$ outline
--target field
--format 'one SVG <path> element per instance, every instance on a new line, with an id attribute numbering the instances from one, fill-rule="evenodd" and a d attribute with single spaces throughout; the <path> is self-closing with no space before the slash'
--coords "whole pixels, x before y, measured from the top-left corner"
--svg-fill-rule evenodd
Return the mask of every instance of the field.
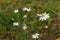
<path id="1" fill-rule="evenodd" d="M 0 40 L 60 40 L 60 0 L 0 0 Z M 48 12 L 50 17 L 49 19 L 45 18 L 48 20 L 44 21 L 40 21 L 42 20 L 39 21 L 39 20 L 40 17 L 36 15 L 39 14 L 44 13 L 45 11 L 48 15 Z M 34 39 L 36 38 L 32 38 L 32 35 L 36 33 L 40 34 L 39 35 L 38 38 Z M 24 6 L 25 7 L 32 9 L 30 10 L 32 11 L 23 11 Z M 17 26 L 13 26 L 14 21 L 15 22 L 18 22 L 20 24 Z M 27 29 L 25 30 L 24 31 L 23 26 L 27 26 Z M 15 12 L 15 10 L 18 10 L 18 12 Z M 25 15 L 26 15 L 24 19 L 23 16 Z"/>

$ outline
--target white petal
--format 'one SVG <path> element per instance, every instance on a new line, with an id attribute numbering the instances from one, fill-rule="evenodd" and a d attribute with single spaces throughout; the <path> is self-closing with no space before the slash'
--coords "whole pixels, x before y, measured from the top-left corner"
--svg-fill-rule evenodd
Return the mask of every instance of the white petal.
<path id="1" fill-rule="evenodd" d="M 24 9 L 23 7 L 23 11 L 26 11 L 27 10 L 26 6 Z"/>
<path id="2" fill-rule="evenodd" d="M 49 12 L 48 14 L 45 14 L 49 16 Z"/>
<path id="3" fill-rule="evenodd" d="M 43 13 L 46 15 L 46 12 Z"/>
<path id="4" fill-rule="evenodd" d="M 26 10 L 28 11 L 28 12 L 32 10 L 30 8 Z"/>
<path id="5" fill-rule="evenodd" d="M 47 18 L 50 18 L 48 15 Z"/>
<path id="6" fill-rule="evenodd" d="M 43 19 L 46 21 L 46 20 L 45 16 Z"/>
<path id="7" fill-rule="evenodd" d="M 39 38 L 37 35 L 36 38 Z"/>
<path id="8" fill-rule="evenodd" d="M 43 19 L 45 18 L 41 17 L 41 21 L 45 20 Z"/>
<path id="9" fill-rule="evenodd" d="M 26 18 L 27 16 L 28 15 L 24 15 L 23 18 Z"/>
<path id="10" fill-rule="evenodd" d="M 50 18 L 49 14 L 47 15 L 45 15 L 46 20 L 47 19 Z"/>
<path id="11" fill-rule="evenodd" d="M 18 11 L 18 9 L 14 10 L 15 13 L 19 12 Z"/>
<path id="12" fill-rule="evenodd" d="M 27 26 L 23 26 L 23 30 L 26 30 L 27 28 Z"/>
<path id="13" fill-rule="evenodd" d="M 32 38 L 36 38 L 35 39 L 40 37 L 37 37 L 41 34 L 35 33 L 37 34 L 34 34 L 33 33 Z"/>
<path id="14" fill-rule="evenodd" d="M 42 18 L 39 18 L 39 22 L 41 19 Z"/>
<path id="15" fill-rule="evenodd" d="M 36 39 L 36 36 L 35 35 L 31 35 L 33 36 L 31 37 Z"/>
<path id="16" fill-rule="evenodd" d="M 28 11 L 28 12 L 32 10 L 29 8 L 25 8 L 27 7 L 23 8 L 23 11 Z"/>
<path id="17" fill-rule="evenodd" d="M 39 14 L 37 14 L 37 16 L 42 16 Z"/>
<path id="18" fill-rule="evenodd" d="M 39 18 L 39 21 L 43 19 L 41 18 Z"/>
<path id="19" fill-rule="evenodd" d="M 36 35 L 41 35 L 37 33 L 36 33 Z"/>
<path id="20" fill-rule="evenodd" d="M 45 18 L 48 19 L 49 17 L 50 16 L 46 15 Z"/>
<path id="21" fill-rule="evenodd" d="M 20 24 L 18 22 L 14 22 L 13 25 L 14 26 L 18 26 Z"/>

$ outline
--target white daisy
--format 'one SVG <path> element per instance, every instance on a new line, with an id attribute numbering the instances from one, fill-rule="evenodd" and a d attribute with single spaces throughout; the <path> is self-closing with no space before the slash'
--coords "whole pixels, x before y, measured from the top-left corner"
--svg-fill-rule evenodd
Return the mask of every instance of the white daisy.
<path id="1" fill-rule="evenodd" d="M 13 26 L 18 26 L 20 24 L 17 22 L 13 22 Z"/>
<path id="2" fill-rule="evenodd" d="M 41 20 L 42 21 L 46 20 L 45 21 L 49 18 L 50 18 L 49 13 L 47 15 L 46 12 L 45 12 L 41 14 L 37 14 L 37 16 L 41 17 L 39 18 L 39 22 Z"/>
<path id="3" fill-rule="evenodd" d="M 32 35 L 32 39 L 33 38 L 35 39 L 40 37 L 37 37 L 41 34 L 36 33 Z"/>
<path id="4" fill-rule="evenodd" d="M 23 8 L 23 11 L 27 11 L 28 12 L 32 10 L 29 8 L 25 8 L 27 7 Z"/>
<path id="5" fill-rule="evenodd" d="M 19 12 L 18 11 L 18 9 L 14 10 L 15 13 Z"/>
<path id="6" fill-rule="evenodd" d="M 26 30 L 27 29 L 27 25 L 25 23 L 23 26 L 23 30 Z"/>
<path id="7" fill-rule="evenodd" d="M 27 15 L 24 15 L 23 18 L 27 18 Z"/>

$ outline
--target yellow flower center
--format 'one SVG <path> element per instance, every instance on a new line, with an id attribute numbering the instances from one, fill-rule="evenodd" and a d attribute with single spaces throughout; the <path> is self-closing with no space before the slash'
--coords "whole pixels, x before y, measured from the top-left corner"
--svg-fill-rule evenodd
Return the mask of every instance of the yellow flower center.
<path id="1" fill-rule="evenodd" d="M 41 15 L 42 17 L 46 15 L 44 14 L 43 12 Z"/>

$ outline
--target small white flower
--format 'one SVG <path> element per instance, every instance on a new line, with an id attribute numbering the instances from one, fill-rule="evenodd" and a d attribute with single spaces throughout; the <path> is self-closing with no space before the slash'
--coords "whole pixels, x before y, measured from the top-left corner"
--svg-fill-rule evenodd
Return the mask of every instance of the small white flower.
<path id="1" fill-rule="evenodd" d="M 23 30 L 26 30 L 27 28 L 27 26 L 23 26 Z"/>
<path id="2" fill-rule="evenodd" d="M 37 37 L 41 34 L 36 33 L 32 35 L 32 39 L 33 38 L 35 39 L 40 37 Z"/>
<path id="3" fill-rule="evenodd" d="M 13 22 L 13 26 L 18 26 L 20 24 L 17 22 Z"/>
<path id="4" fill-rule="evenodd" d="M 41 17 L 39 18 L 39 22 L 41 20 L 42 21 L 46 20 L 45 21 L 49 18 L 50 18 L 49 13 L 47 15 L 46 12 L 45 12 L 41 14 L 37 14 L 37 16 Z"/>
<path id="5" fill-rule="evenodd" d="M 26 30 L 27 29 L 27 25 L 25 23 L 23 26 L 23 30 Z"/>
<path id="6" fill-rule="evenodd" d="M 26 18 L 27 16 L 28 15 L 24 15 L 23 18 Z"/>
<path id="7" fill-rule="evenodd" d="M 32 10 L 30 9 L 29 7 L 27 10 L 28 12 Z"/>
<path id="8" fill-rule="evenodd" d="M 29 8 L 25 8 L 27 7 L 23 8 L 23 11 L 27 11 L 28 12 L 32 10 Z"/>
<path id="9" fill-rule="evenodd" d="M 15 13 L 19 12 L 18 11 L 18 9 L 14 10 Z"/>
<path id="10" fill-rule="evenodd" d="M 23 30 L 26 30 L 27 28 L 27 26 L 24 22 L 23 26 Z"/>
<path id="11" fill-rule="evenodd" d="M 45 28 L 48 28 L 48 26 L 45 26 Z"/>

